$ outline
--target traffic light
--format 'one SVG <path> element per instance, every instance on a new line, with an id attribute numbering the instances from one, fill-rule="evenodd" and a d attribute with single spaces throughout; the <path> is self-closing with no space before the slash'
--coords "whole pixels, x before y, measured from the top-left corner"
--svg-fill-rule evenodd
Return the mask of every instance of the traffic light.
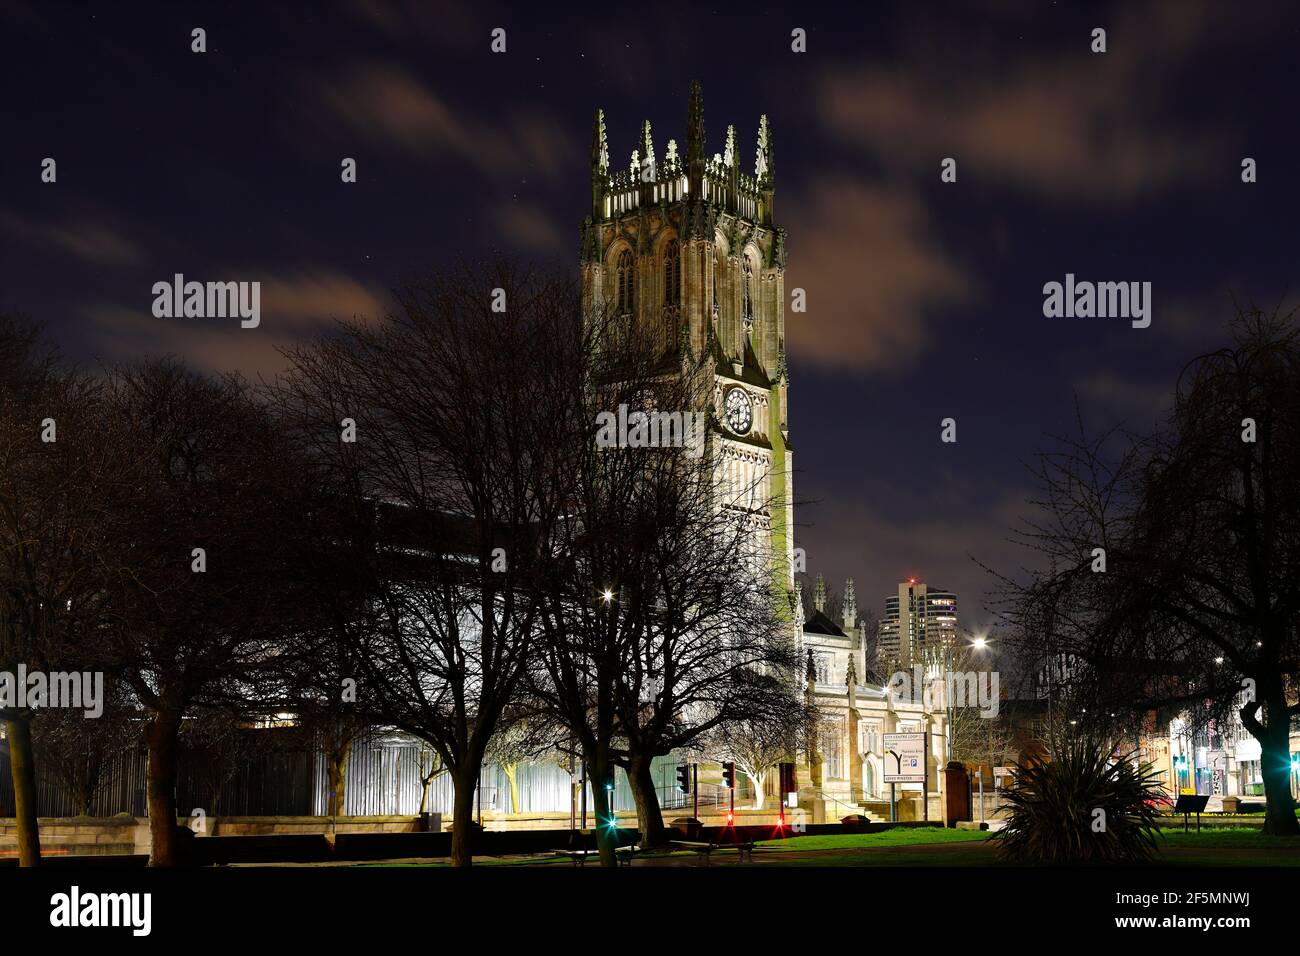
<path id="1" fill-rule="evenodd" d="M 679 765 L 677 768 L 677 784 L 679 791 L 683 794 L 690 794 L 690 776 L 689 778 L 690 769 L 688 765 Z"/>
<path id="2" fill-rule="evenodd" d="M 731 789 L 735 788 L 735 762 L 723 762 L 722 767 L 723 783 L 724 787 Z"/>

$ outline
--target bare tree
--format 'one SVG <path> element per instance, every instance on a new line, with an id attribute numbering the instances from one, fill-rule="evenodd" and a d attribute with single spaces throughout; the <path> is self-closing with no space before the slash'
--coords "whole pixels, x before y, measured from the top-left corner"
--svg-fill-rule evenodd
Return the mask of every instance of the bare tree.
<path id="1" fill-rule="evenodd" d="M 381 325 L 347 324 L 333 336 L 292 352 L 293 374 L 279 384 L 281 413 L 299 421 L 298 433 L 314 452 L 318 479 L 344 512 L 377 528 L 355 566 L 364 605 L 343 630 L 351 643 L 362 710 L 429 742 L 454 780 L 452 863 L 470 866 L 473 799 L 485 753 L 503 710 L 515 695 L 534 639 L 538 569 L 552 557 L 549 536 L 563 509 L 559 478 L 565 469 L 554 434 L 562 429 L 580 312 L 574 283 L 496 263 L 441 273 L 398 294 L 399 312 Z"/>
<path id="2" fill-rule="evenodd" d="M 770 770 L 781 762 L 794 760 L 800 743 L 808 737 L 809 729 L 818 718 L 816 709 L 793 694 L 785 698 L 786 706 L 783 712 L 773 708 L 762 714 L 730 720 L 714 728 L 702 739 L 701 746 L 721 760 L 731 760 L 751 782 L 755 795 L 753 809 L 760 810 L 764 808 L 766 784 Z"/>
<path id="3" fill-rule="evenodd" d="M 779 714 L 792 695 L 793 647 L 777 609 L 784 598 L 773 581 L 765 516 L 772 506 L 763 477 L 728 481 L 717 457 L 711 357 L 691 358 L 664 329 L 612 320 L 589 307 L 588 326 L 596 337 L 573 398 L 579 410 L 566 418 L 579 426 L 566 436 L 572 478 L 569 519 L 559 527 L 558 551 L 565 559 L 548 582 L 542 619 L 544 678 L 534 690 L 575 738 L 592 782 L 602 863 L 612 866 L 616 827 L 608 796 L 616 765 L 626 770 L 636 802 L 643 845 L 658 845 L 666 837 L 651 771 L 652 759 L 692 745 L 711 730 L 730 721 Z M 606 431 L 616 419 L 628 432 L 615 438 Z"/>
<path id="4" fill-rule="evenodd" d="M 1042 568 L 1022 583 L 1009 583 L 1010 609 L 1023 649 L 1037 662 L 1055 712 L 1070 707 L 1068 727 L 1132 727 L 1145 711 L 1222 717 L 1234 710 L 1261 747 L 1266 799 L 1266 830 L 1285 835 L 1299 832 L 1288 780 L 1288 730 L 1300 710 L 1296 683 L 1300 673 L 1300 638 L 1296 623 L 1300 602 L 1300 339 L 1294 317 L 1248 311 L 1231 323 L 1232 345 L 1192 360 L 1179 379 L 1172 416 L 1163 428 L 1143 439 L 1114 432 L 1092 440 L 1084 432 L 1039 458 L 1041 519 L 1028 527 L 1025 540 L 1040 553 Z"/>
<path id="5" fill-rule="evenodd" d="M 123 757 L 140 747 L 142 726 L 134 707 L 118 684 L 106 683 L 102 714 L 94 719 L 87 719 L 81 710 L 47 709 L 32 726 L 33 749 L 42 767 L 53 775 L 72 800 L 75 815 L 89 815 L 96 798 L 113 783 L 114 773 L 121 773 Z"/>
<path id="6" fill-rule="evenodd" d="M 368 709 L 359 687 L 362 670 L 355 657 L 378 618 L 375 607 L 382 595 L 380 551 L 390 543 L 380 539 L 385 530 L 375 500 L 361 492 L 362 474 L 354 458 L 336 456 L 341 433 L 332 431 L 322 438 L 320 420 L 327 410 L 318 404 L 344 400 L 339 390 L 304 390 L 296 383 L 265 387 L 279 429 L 294 448 L 295 458 L 305 466 L 307 478 L 287 506 L 293 508 L 295 533 L 289 543 L 304 586 L 304 626 L 293 634 L 281 657 L 279 698 L 325 763 L 328 817 L 344 816 L 348 766 L 354 749 L 376 734 L 379 715 Z M 347 414 L 337 410 L 329 420 L 343 421 Z"/>
<path id="7" fill-rule="evenodd" d="M 194 810 L 202 810 L 206 815 L 215 819 L 221 812 L 222 792 L 241 767 L 246 765 L 255 751 L 248 734 L 259 732 L 251 730 L 248 719 L 232 708 L 195 708 L 182 724 L 178 740 L 178 766 L 182 767 L 188 780 L 190 793 L 201 802 L 197 807 L 179 807 L 186 816 Z M 269 729 L 261 732 L 269 735 L 275 732 Z"/>
<path id="8" fill-rule="evenodd" d="M 518 772 L 521 765 L 528 763 L 549 763 L 557 761 L 556 728 L 543 714 L 539 713 L 527 698 L 522 697 L 504 711 L 496 733 L 489 744 L 487 758 L 498 765 L 507 777 L 512 812 L 520 812 L 521 805 Z"/>
<path id="9" fill-rule="evenodd" d="M 294 528 L 285 502 L 292 499 L 300 474 L 271 420 L 240 378 L 200 376 L 171 360 L 155 360 L 110 370 L 106 400 L 109 417 L 122 437 L 121 448 L 129 470 L 113 496 L 107 581 L 114 616 L 104 631 L 103 654 L 110 667 L 120 674 L 148 714 L 148 800 L 152 843 L 151 866 L 178 864 L 176 786 L 179 740 L 183 719 L 196 706 L 246 703 L 259 697 L 258 682 L 274 671 L 287 637 L 303 620 L 297 573 L 286 545 Z"/>
<path id="10" fill-rule="evenodd" d="M 104 592 L 98 572 L 103 556 L 104 511 L 117 475 L 117 444 L 111 424 L 102 417 L 97 383 L 81 373 L 61 367 L 56 354 L 44 343 L 41 328 L 24 320 L 0 317 L 0 664 L 12 674 L 20 663 L 35 671 L 79 669 L 85 665 L 97 639 L 104 609 Z M 4 720 L 14 783 L 20 866 L 35 866 L 40 858 L 31 727 L 35 711 L 14 700 L 0 712 Z"/>
<path id="11" fill-rule="evenodd" d="M 418 812 L 421 817 L 429 811 L 429 799 L 432 782 L 447 769 L 443 764 L 439 755 L 426 741 L 421 740 L 417 756 L 417 770 L 421 785 L 421 797 Z"/>

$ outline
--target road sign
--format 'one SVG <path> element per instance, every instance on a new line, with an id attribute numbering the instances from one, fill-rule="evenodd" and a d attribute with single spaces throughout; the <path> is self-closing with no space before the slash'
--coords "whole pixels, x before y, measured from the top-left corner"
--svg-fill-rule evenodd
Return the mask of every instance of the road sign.
<path id="1" fill-rule="evenodd" d="M 927 778 L 926 747 L 926 735 L 923 731 L 911 733 L 888 733 L 882 735 L 883 749 L 885 753 L 885 767 L 883 778 L 883 783 L 925 783 Z"/>

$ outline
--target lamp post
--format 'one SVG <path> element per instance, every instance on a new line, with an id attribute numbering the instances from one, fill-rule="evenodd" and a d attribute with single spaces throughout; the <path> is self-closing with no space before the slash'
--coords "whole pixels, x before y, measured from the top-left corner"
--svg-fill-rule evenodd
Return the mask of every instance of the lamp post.
<path id="1" fill-rule="evenodd" d="M 953 646 L 947 647 L 945 698 L 948 722 L 947 746 L 949 762 L 953 759 L 952 740 L 953 709 L 951 699 L 951 690 L 954 683 L 951 679 Z M 968 645 L 974 652 L 983 653 L 989 649 L 990 641 L 986 635 L 973 635 Z"/>

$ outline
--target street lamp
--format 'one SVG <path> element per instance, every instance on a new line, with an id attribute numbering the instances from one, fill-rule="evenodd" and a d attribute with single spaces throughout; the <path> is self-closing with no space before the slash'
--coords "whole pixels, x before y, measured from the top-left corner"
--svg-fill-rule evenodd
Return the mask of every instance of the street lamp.
<path id="1" fill-rule="evenodd" d="M 940 675 L 944 688 L 945 714 L 947 723 L 945 733 L 947 758 L 950 763 L 953 759 L 953 727 L 954 711 L 952 697 L 953 685 L 952 674 L 954 653 L 956 648 L 956 636 L 951 639 L 944 639 L 940 646 L 944 671 Z M 979 653 L 988 650 L 990 642 L 986 635 L 972 635 L 968 646 Z"/>

